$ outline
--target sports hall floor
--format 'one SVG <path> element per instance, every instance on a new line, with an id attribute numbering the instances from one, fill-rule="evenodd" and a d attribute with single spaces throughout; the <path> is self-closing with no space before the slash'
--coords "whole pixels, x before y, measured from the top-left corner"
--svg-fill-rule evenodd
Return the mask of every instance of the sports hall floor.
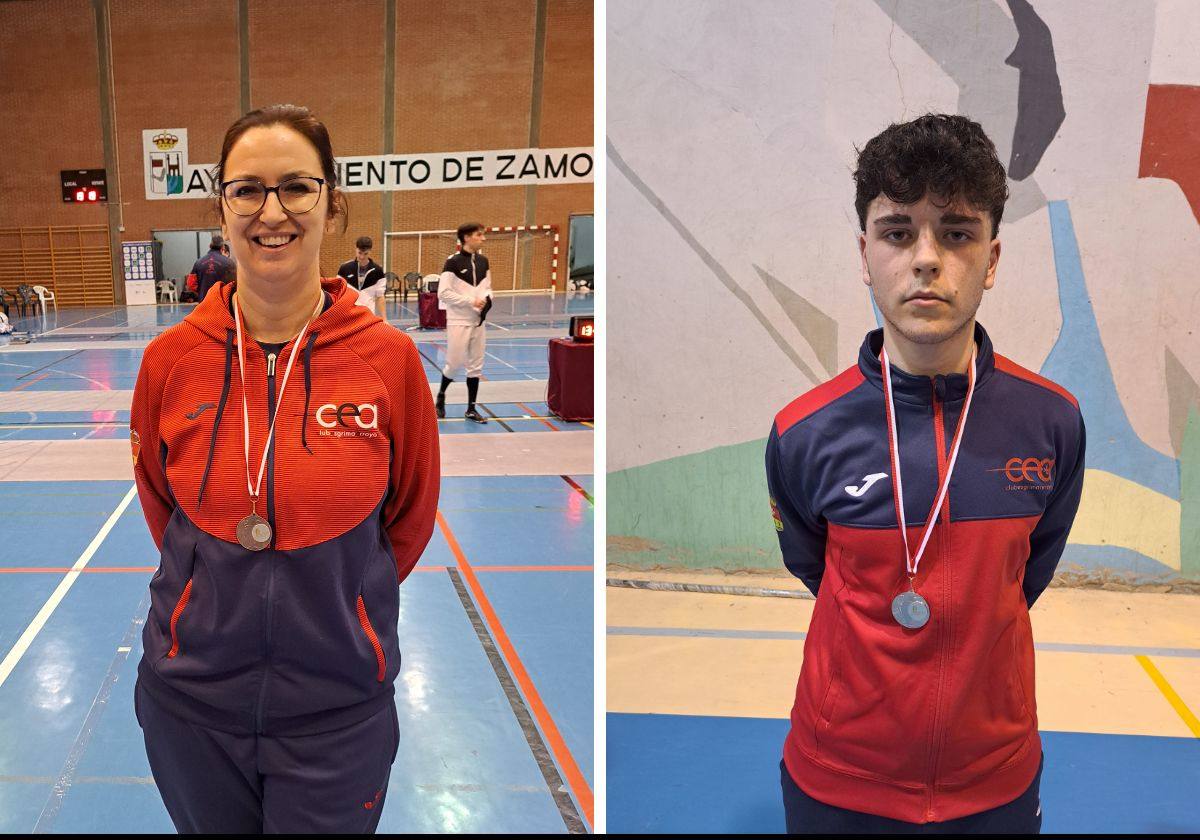
<path id="1" fill-rule="evenodd" d="M 463 420 L 465 386 L 452 385 L 446 419 L 440 422 L 444 474 L 437 530 L 419 566 L 400 589 L 402 668 L 396 687 L 402 735 L 379 832 L 558 832 L 590 830 L 593 816 L 593 434 L 590 424 L 566 423 L 550 416 L 545 401 L 548 338 L 565 335 L 568 313 L 592 313 L 592 297 L 501 296 L 492 311 L 480 403 L 493 420 L 483 427 Z M 32 331 L 35 341 L 16 344 L 0 336 L 0 832 L 172 832 L 173 828 L 153 784 L 131 702 L 148 589 L 158 558 L 136 498 L 128 451 L 129 401 L 143 349 L 150 339 L 185 316 L 191 305 L 62 310 L 42 318 L 13 319 L 17 332 Z M 445 331 L 413 331 L 433 384 L 445 351 Z M 407 307 L 389 301 L 389 321 L 403 329 L 416 325 L 415 299 Z"/>
<path id="2" fill-rule="evenodd" d="M 609 586 L 607 593 L 607 829 L 613 832 L 782 832 L 784 824 L 778 767 L 803 653 L 803 640 L 815 601 L 789 598 L 642 590 Z M 1044 833 L 1200 832 L 1200 720 L 1200 596 L 1050 588 L 1031 611 L 1035 639 L 1038 710 L 1046 760 L 1041 789 Z M 800 582 L 787 577 L 648 572 L 609 568 L 610 579 L 800 590 Z"/>

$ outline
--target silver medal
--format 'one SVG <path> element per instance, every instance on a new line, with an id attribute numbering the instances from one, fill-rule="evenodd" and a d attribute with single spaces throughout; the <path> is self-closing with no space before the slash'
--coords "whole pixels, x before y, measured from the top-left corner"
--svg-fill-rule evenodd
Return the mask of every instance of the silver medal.
<path id="1" fill-rule="evenodd" d="M 236 530 L 238 542 L 246 549 L 252 551 L 259 551 L 268 547 L 271 541 L 272 533 L 269 523 L 254 512 L 240 521 Z"/>
<path id="2" fill-rule="evenodd" d="M 899 624 L 909 629 L 919 629 L 927 623 L 930 617 L 930 609 L 928 604 L 922 596 L 910 590 L 899 594 L 893 599 L 891 607 L 892 615 Z"/>

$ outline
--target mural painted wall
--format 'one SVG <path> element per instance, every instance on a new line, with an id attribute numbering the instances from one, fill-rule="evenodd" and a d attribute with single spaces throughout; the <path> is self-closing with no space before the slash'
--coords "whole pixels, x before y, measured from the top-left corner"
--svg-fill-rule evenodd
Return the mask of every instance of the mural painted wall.
<path id="1" fill-rule="evenodd" d="M 1200 142 L 1200 2 L 1136 0 L 1112 6 L 1075 0 L 834 0 L 824 3 L 619 0 L 608 4 L 608 369 L 608 523 L 610 563 L 782 568 L 767 500 L 761 457 L 772 417 L 788 401 L 854 363 L 862 336 L 879 321 L 859 274 L 852 179 L 855 150 L 888 124 L 932 111 L 963 113 L 982 123 L 1009 170 L 1011 196 L 1000 232 L 1003 248 L 996 285 L 978 312 L 999 352 L 1067 387 L 1081 402 L 1088 430 L 1088 461 L 1082 505 L 1059 571 L 1074 579 L 1200 580 Z"/>

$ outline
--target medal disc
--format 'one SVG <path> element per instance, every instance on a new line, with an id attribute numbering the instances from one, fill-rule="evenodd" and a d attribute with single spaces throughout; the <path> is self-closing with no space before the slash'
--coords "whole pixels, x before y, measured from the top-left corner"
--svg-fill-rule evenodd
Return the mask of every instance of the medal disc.
<path id="1" fill-rule="evenodd" d="M 259 551 L 265 549 L 270 543 L 272 534 L 270 526 L 264 519 L 256 514 L 252 513 L 239 522 L 236 531 L 238 542 L 246 549 L 252 551 Z"/>
<path id="2" fill-rule="evenodd" d="M 912 591 L 907 591 L 895 596 L 891 608 L 893 616 L 898 623 L 909 629 L 919 629 L 927 623 L 930 617 L 930 610 L 928 604 L 923 597 Z"/>

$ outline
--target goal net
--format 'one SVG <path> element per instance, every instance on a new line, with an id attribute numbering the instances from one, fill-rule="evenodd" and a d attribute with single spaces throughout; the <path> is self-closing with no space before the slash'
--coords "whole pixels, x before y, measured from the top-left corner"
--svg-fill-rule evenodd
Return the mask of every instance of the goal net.
<path id="1" fill-rule="evenodd" d="M 486 229 L 486 241 L 480 252 L 488 258 L 494 291 L 556 291 L 558 286 L 559 235 L 556 225 L 491 227 Z M 440 274 L 446 259 L 457 250 L 456 232 L 452 230 L 428 231 L 389 231 L 384 234 L 384 270 L 403 277 L 412 271 L 422 275 Z"/>

